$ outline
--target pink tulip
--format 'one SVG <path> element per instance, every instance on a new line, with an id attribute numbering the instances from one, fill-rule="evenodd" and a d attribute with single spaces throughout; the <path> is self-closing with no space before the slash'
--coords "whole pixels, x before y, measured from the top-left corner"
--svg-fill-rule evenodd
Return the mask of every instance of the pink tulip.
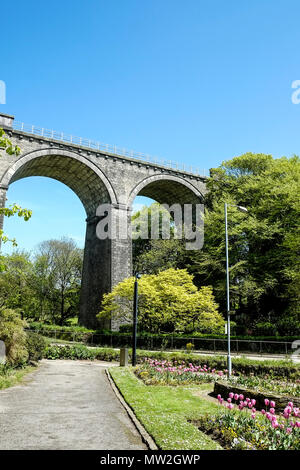
<path id="1" fill-rule="evenodd" d="M 292 428 L 286 428 L 286 433 L 289 434 L 292 432 Z"/>
<path id="2" fill-rule="evenodd" d="M 270 401 L 270 407 L 275 408 L 275 402 L 274 401 Z"/>
<path id="3" fill-rule="evenodd" d="M 268 406 L 270 402 L 269 401 L 268 399 L 265 399 L 264 402 L 266 406 Z"/>
<path id="4" fill-rule="evenodd" d="M 256 404 L 256 400 L 254 399 L 252 399 L 251 402 L 253 406 Z"/>
<path id="5" fill-rule="evenodd" d="M 252 413 L 251 416 L 252 419 L 255 419 L 256 416 L 255 413 Z"/>
<path id="6" fill-rule="evenodd" d="M 234 395 L 231 391 L 229 394 L 229 398 L 231 398 L 231 400 L 234 396 Z"/>
<path id="7" fill-rule="evenodd" d="M 277 420 L 273 420 L 275 421 L 272 421 L 272 426 L 275 430 L 279 425 L 279 424 Z"/>
<path id="8" fill-rule="evenodd" d="M 267 412 L 263 409 L 262 408 L 261 412 L 264 416 L 266 413 Z"/>
<path id="9" fill-rule="evenodd" d="M 242 394 L 239 395 L 240 400 L 244 400 L 244 395 Z"/>
<path id="10" fill-rule="evenodd" d="M 231 401 L 231 398 L 228 398 L 227 401 L 229 403 L 231 403 L 232 399 Z"/>
<path id="11" fill-rule="evenodd" d="M 294 405 L 293 406 L 293 402 L 289 402 L 288 405 L 288 407 L 289 405 L 292 409 Z"/>
<path id="12" fill-rule="evenodd" d="M 229 403 L 227 406 L 227 408 L 231 410 L 233 408 L 233 404 Z"/>
<path id="13" fill-rule="evenodd" d="M 237 394 L 236 395 L 235 393 L 234 398 L 236 401 L 239 399 L 239 395 Z"/>
<path id="14" fill-rule="evenodd" d="M 269 408 L 271 409 L 269 410 L 272 415 L 276 414 L 275 413 L 275 409 L 272 407 L 273 408 Z"/>
<path id="15" fill-rule="evenodd" d="M 296 421 L 295 423 L 295 427 L 300 428 L 300 421 Z"/>

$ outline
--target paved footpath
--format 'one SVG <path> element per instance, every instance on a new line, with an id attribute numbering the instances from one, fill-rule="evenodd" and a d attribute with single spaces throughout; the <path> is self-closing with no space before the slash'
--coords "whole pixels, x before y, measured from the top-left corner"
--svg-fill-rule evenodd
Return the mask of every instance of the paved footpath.
<path id="1" fill-rule="evenodd" d="M 43 449 L 51 449 L 64 450 L 69 449 L 124 450 L 147 449 L 124 409 L 115 395 L 109 383 L 105 373 L 106 364 L 94 362 L 55 360 L 43 360 L 37 370 L 29 374 L 20 385 L 0 391 L 0 450 L 12 449 L 31 449 L 36 450 Z"/>

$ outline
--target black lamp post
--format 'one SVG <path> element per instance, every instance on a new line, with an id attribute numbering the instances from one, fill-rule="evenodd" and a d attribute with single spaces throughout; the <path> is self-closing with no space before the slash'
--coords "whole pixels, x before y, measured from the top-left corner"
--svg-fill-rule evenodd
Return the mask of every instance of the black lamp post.
<path id="1" fill-rule="evenodd" d="M 141 277 L 139 273 L 136 273 L 135 277 L 134 290 L 134 294 L 133 315 L 133 334 L 132 355 L 132 366 L 136 366 L 136 356 L 137 336 L 137 324 L 138 304 L 138 280 Z"/>

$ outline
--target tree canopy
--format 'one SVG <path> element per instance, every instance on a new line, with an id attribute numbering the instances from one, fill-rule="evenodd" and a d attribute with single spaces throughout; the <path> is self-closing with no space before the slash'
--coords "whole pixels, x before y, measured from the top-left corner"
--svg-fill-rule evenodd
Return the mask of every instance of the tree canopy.
<path id="1" fill-rule="evenodd" d="M 171 268 L 152 275 L 143 275 L 139 281 L 139 323 L 144 331 L 157 332 L 194 332 L 219 333 L 223 331 L 224 321 L 218 311 L 218 307 L 214 299 L 211 287 L 207 286 L 197 289 L 193 282 L 193 277 L 185 270 Z M 132 322 L 134 277 L 129 277 L 113 288 L 112 292 L 105 295 L 102 304 L 102 309 L 97 318 L 113 318 L 125 323 Z"/>

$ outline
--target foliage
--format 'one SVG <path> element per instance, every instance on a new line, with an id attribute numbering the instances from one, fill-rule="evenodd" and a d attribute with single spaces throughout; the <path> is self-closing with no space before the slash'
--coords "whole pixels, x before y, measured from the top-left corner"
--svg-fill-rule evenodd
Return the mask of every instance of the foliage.
<path id="1" fill-rule="evenodd" d="M 70 359 L 75 360 L 80 359 L 93 360 L 114 361 L 119 360 L 119 351 L 109 348 L 89 348 L 85 346 L 81 345 L 51 345 L 46 348 L 45 354 L 45 358 L 50 359 Z"/>
<path id="2" fill-rule="evenodd" d="M 199 284 L 210 284 L 214 286 L 214 292 L 221 309 L 225 311 L 225 269 L 224 202 L 241 205 L 248 208 L 248 214 L 242 214 L 230 205 L 228 214 L 229 224 L 229 244 L 231 295 L 232 302 L 231 309 L 236 311 L 237 324 L 243 324 L 245 329 L 251 331 L 255 322 L 270 322 L 277 325 L 279 334 L 300 334 L 300 311 L 299 304 L 300 280 L 299 271 L 300 263 L 299 248 L 300 198 L 299 194 L 300 176 L 300 161 L 298 157 L 273 159 L 270 155 L 248 153 L 223 163 L 219 168 L 213 169 L 207 183 L 208 193 L 206 200 L 205 225 L 205 242 L 203 250 L 190 253 L 189 270 L 195 274 L 195 282 Z"/>
<path id="3" fill-rule="evenodd" d="M 82 252 L 72 240 L 65 239 L 53 240 L 44 242 L 38 247 L 38 251 L 32 256 L 26 252 L 16 251 L 11 254 L 2 257 L 3 267 L 0 273 L 0 307 L 14 309 L 20 312 L 26 319 L 48 321 L 63 324 L 67 322 L 68 318 L 78 314 L 82 261 Z"/>
<path id="4" fill-rule="evenodd" d="M 270 322 L 258 322 L 254 325 L 253 329 L 255 334 L 265 336 L 275 336 L 278 332 L 278 330 L 275 324 Z"/>
<path id="5" fill-rule="evenodd" d="M 44 337 L 36 333 L 28 332 L 25 334 L 27 335 L 26 340 L 26 346 L 28 353 L 28 361 L 32 361 L 36 362 L 42 359 L 44 356 L 47 344 L 47 343 Z"/>
<path id="6" fill-rule="evenodd" d="M 38 252 L 35 261 L 35 274 L 34 278 L 36 291 L 40 306 L 41 316 L 44 316 L 46 302 L 50 303 L 52 320 L 56 320 L 61 326 L 69 318 L 78 313 L 79 297 L 83 256 L 82 250 L 78 248 L 72 239 L 63 238 L 60 240 L 51 240 L 43 242 L 39 245 Z"/>
<path id="7" fill-rule="evenodd" d="M 143 275 L 139 282 L 139 321 L 145 330 L 154 332 L 165 331 L 176 331 L 187 332 L 191 331 L 220 332 L 224 324 L 223 318 L 219 315 L 212 293 L 212 288 L 205 286 L 198 290 L 193 283 L 193 277 L 184 270 L 176 270 L 171 268 L 154 275 Z M 124 322 L 132 322 L 133 298 L 134 278 L 130 277 L 118 284 L 110 293 L 105 295 L 102 304 L 102 309 L 97 318 L 117 318 Z"/>
<path id="8" fill-rule="evenodd" d="M 96 333 L 97 330 L 88 329 L 88 328 L 81 326 L 69 326 L 65 325 L 49 324 L 41 322 L 30 322 L 29 325 L 30 329 L 43 331 L 44 332 L 51 331 L 55 331 L 55 330 L 64 332 L 85 333 Z"/>
<path id="9" fill-rule="evenodd" d="M 172 238 L 164 240 L 162 239 L 154 240 L 146 240 L 143 244 L 141 240 L 138 254 L 133 251 L 133 261 L 134 271 L 145 274 L 156 274 L 163 270 L 171 268 L 177 268 L 184 269 L 185 265 L 184 261 L 185 255 L 184 241 Z M 134 248 L 138 241 L 133 241 L 133 248 Z"/>
<path id="10" fill-rule="evenodd" d="M 10 309 L 0 310 L 0 339 L 5 343 L 6 351 L 6 358 L 8 363 L 14 365 L 20 365 L 25 364 L 28 359 L 28 353 L 26 345 L 26 334 L 24 330 L 25 323 L 15 311 Z"/>
<path id="11" fill-rule="evenodd" d="M 20 149 L 18 146 L 13 146 L 11 141 L 10 141 L 2 128 L 0 128 L 0 149 L 5 150 L 5 152 L 9 155 L 19 155 L 21 150 Z"/>
<path id="12" fill-rule="evenodd" d="M 0 216 L 4 216 L 9 217 L 13 216 L 17 214 L 17 216 L 23 218 L 26 222 L 31 217 L 32 213 L 30 210 L 21 208 L 18 204 L 14 204 L 7 207 L 0 207 Z M 4 150 L 9 156 L 15 155 L 19 155 L 21 151 L 18 146 L 13 146 L 11 141 L 10 141 L 2 128 L 0 128 L 0 150 Z M 4 235 L 2 228 L 0 231 L 0 242 L 8 242 L 8 241 L 12 242 L 15 247 L 17 244 L 15 239 L 10 239 Z M 0 259 L 0 269 L 4 267 Z"/>
<path id="13" fill-rule="evenodd" d="M 26 315 L 34 305 L 32 298 L 34 296 L 31 288 L 30 279 L 32 275 L 32 265 L 29 253 L 20 251 L 16 251 L 10 255 L 7 255 L 2 258 L 4 266 L 2 271 L 0 274 L 0 308 L 10 308 L 23 313 Z"/>

